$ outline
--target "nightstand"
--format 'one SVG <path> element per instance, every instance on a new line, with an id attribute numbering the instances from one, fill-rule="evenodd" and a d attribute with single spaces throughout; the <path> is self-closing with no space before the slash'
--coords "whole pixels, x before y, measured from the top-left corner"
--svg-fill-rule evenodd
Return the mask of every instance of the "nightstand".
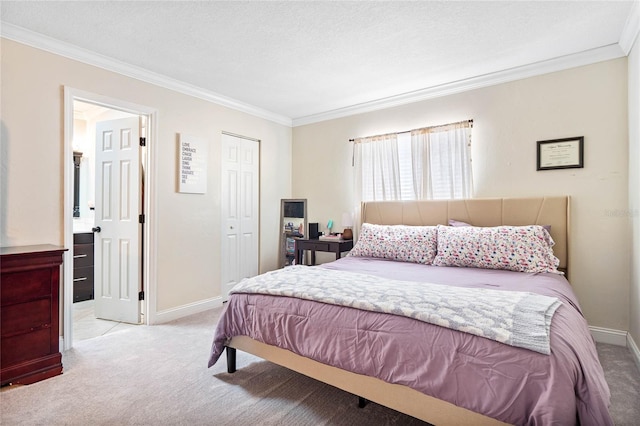
<path id="1" fill-rule="evenodd" d="M 311 252 L 311 265 L 315 265 L 315 251 L 336 253 L 336 260 L 341 258 L 341 253 L 351 250 L 353 247 L 353 240 L 327 241 L 316 239 L 299 239 L 295 241 L 296 264 L 302 264 L 303 255 L 305 250 Z"/>

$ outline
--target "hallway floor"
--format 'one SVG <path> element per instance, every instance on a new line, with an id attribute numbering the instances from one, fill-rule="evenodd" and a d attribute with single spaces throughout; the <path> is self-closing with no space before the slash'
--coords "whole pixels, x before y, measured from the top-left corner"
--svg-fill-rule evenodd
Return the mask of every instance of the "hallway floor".
<path id="1" fill-rule="evenodd" d="M 78 302 L 73 304 L 73 339 L 75 342 L 89 339 L 133 327 L 137 327 L 137 325 L 120 322 L 110 321 L 96 318 L 94 312 L 94 300 Z"/>

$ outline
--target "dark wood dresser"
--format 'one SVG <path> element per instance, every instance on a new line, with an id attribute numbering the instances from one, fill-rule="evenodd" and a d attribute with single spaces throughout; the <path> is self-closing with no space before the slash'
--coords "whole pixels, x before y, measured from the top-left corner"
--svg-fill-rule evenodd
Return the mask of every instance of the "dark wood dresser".
<path id="1" fill-rule="evenodd" d="M 0 267 L 1 271 L 0 284 L 0 377 L 1 385 L 12 384 L 30 384 L 62 373 L 62 362 L 59 347 L 59 315 L 60 269 L 65 248 L 52 245 L 33 245 L 32 246 L 6 247 L 0 248 Z"/>
<path id="2" fill-rule="evenodd" d="M 94 235 L 92 231 L 88 233 L 74 233 L 73 271 L 73 277 L 74 295 L 73 302 L 79 302 L 94 299 Z"/>

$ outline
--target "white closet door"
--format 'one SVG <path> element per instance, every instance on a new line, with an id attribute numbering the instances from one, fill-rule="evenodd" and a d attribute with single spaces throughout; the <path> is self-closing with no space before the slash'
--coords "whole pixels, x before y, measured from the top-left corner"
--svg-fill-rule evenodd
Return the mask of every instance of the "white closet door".
<path id="1" fill-rule="evenodd" d="M 258 274 L 258 257 L 259 191 L 259 142 L 226 134 L 222 134 L 222 176 L 221 205 L 222 228 L 221 269 L 222 295 L 225 301 L 228 297 L 228 293 L 234 285 L 244 278 L 251 277 Z"/>

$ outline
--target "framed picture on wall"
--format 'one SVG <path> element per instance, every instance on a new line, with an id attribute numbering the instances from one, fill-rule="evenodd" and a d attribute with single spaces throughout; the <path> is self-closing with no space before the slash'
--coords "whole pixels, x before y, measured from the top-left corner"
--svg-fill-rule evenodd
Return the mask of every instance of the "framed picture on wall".
<path id="1" fill-rule="evenodd" d="M 178 185 L 178 192 L 183 193 L 202 194 L 206 193 L 207 185 L 207 169 L 208 147 L 206 141 L 188 135 L 178 134 L 178 173 L 177 177 Z"/>
<path id="2" fill-rule="evenodd" d="M 584 168 L 584 155 L 583 151 L 584 145 L 584 136 L 577 137 L 542 141 L 537 141 L 537 171 L 558 169 L 579 168 Z"/>

